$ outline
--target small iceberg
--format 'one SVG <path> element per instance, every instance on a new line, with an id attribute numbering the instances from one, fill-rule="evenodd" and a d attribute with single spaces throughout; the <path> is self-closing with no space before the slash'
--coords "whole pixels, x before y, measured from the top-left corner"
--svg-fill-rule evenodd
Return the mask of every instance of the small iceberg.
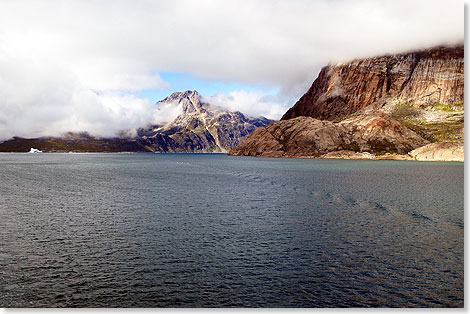
<path id="1" fill-rule="evenodd" d="M 42 151 L 38 149 L 32 148 L 31 148 L 29 152 L 30 153 L 42 153 Z"/>

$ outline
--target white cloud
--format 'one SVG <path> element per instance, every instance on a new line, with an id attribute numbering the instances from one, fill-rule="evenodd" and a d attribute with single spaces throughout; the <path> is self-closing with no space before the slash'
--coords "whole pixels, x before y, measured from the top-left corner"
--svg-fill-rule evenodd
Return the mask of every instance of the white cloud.
<path id="1" fill-rule="evenodd" d="M 54 134 L 68 127 L 83 128 L 105 134 L 126 126 L 130 128 L 140 121 L 152 119 L 153 115 L 147 112 L 145 101 L 130 94 L 143 89 L 166 89 L 169 85 L 157 74 L 163 71 L 191 73 L 195 77 L 260 85 L 280 91 L 273 108 L 289 107 L 308 89 L 321 67 L 329 62 L 423 48 L 444 43 L 464 42 L 464 10 L 462 1 L 397 0 L 393 1 L 355 0 L 308 0 L 275 1 L 267 0 L 235 1 L 188 0 L 166 1 L 144 0 L 75 1 L 49 0 L 42 1 L 4 0 L 0 2 L 0 130 L 0 139 L 12 135 L 36 136 L 40 134 Z M 255 106 L 260 109 L 250 111 L 276 115 L 277 108 L 270 111 L 260 95 L 236 91 L 220 101 L 236 108 L 250 110 Z"/>
<path id="2" fill-rule="evenodd" d="M 240 111 L 254 117 L 263 116 L 270 119 L 277 120 L 284 114 L 287 109 L 285 104 L 283 104 L 276 102 L 276 97 L 272 96 L 268 96 L 258 93 L 239 90 L 241 91 L 231 91 L 228 95 L 222 94 L 218 94 L 211 96 L 202 96 L 202 101 L 222 107 L 232 111 Z"/>
<path id="3" fill-rule="evenodd" d="M 144 68 L 140 69 L 131 62 L 127 64 L 121 64 L 104 59 L 105 60 L 87 60 L 86 63 L 71 67 L 71 69 L 77 76 L 80 82 L 96 91 L 113 91 L 132 92 L 144 89 L 164 89 L 169 88 L 169 84 L 162 79 L 158 74 L 154 74 L 148 69 Z"/>
<path id="4" fill-rule="evenodd" d="M 29 59 L 7 56 L 0 54 L 0 117 L 0 139 L 7 139 L 13 136 L 21 136 L 25 137 L 34 136 L 59 135 L 69 131 L 88 131 L 93 134 L 108 136 L 114 136 L 117 131 L 142 126 L 148 122 L 148 117 L 152 115 L 152 110 L 148 101 L 129 94 L 122 95 L 114 91 L 93 92 L 90 88 L 81 84 L 79 79 L 72 73 L 59 66 L 54 62 L 45 58 Z"/>
<path id="5" fill-rule="evenodd" d="M 182 110 L 182 104 L 172 103 L 157 103 L 155 106 L 153 113 L 152 120 L 151 122 L 155 124 L 164 124 L 171 121 L 175 120 Z"/>

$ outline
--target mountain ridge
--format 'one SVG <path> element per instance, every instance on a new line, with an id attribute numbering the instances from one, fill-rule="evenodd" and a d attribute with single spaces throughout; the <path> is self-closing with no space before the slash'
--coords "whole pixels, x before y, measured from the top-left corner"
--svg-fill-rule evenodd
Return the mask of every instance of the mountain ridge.
<path id="1" fill-rule="evenodd" d="M 235 146 L 239 144 L 240 140 L 260 126 L 264 126 L 274 121 L 262 117 L 254 118 L 237 111 L 229 111 L 217 106 L 201 101 L 201 97 L 197 91 L 188 90 L 183 92 L 175 92 L 155 104 L 156 108 L 160 106 L 181 106 L 179 113 L 174 119 L 166 123 L 148 125 L 137 130 L 137 136 L 132 138 L 114 137 L 110 138 L 94 137 L 85 132 L 77 133 L 68 133 L 61 137 L 45 137 L 28 139 L 15 137 L 0 144 L 0 152 L 27 152 L 32 147 L 37 148 L 45 152 L 160 152 L 180 153 L 197 152 L 207 152 L 225 153 Z"/>

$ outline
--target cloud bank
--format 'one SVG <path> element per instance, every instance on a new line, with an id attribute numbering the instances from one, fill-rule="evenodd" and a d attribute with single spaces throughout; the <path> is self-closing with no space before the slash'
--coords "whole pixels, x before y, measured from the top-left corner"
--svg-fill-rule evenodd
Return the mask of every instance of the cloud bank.
<path id="1" fill-rule="evenodd" d="M 160 77 L 161 72 L 189 73 L 200 78 L 230 82 L 237 81 L 279 91 L 276 97 L 241 91 L 234 91 L 225 95 L 207 95 L 220 104 L 253 115 L 262 114 L 279 118 L 309 87 L 322 66 L 330 62 L 424 48 L 436 45 L 464 42 L 464 7 L 461 1 L 436 1 L 408 0 L 386 1 L 360 0 L 309 1 L 305 0 L 277 1 L 258 0 L 248 1 L 191 1 L 187 0 L 169 1 L 47 1 L 0 1 L 0 140 L 15 135 L 29 137 L 45 135 L 57 135 L 63 132 L 86 130 L 93 134 L 109 136 L 124 128 L 133 128 L 157 119 L 149 101 L 135 95 L 142 90 L 171 90 L 171 86 Z"/>

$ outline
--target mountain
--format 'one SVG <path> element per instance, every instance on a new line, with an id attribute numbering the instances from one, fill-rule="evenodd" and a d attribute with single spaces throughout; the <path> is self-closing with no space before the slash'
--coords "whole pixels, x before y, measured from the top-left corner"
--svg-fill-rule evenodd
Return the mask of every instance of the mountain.
<path id="1" fill-rule="evenodd" d="M 285 120 L 301 116 L 307 116 L 323 120 L 339 121 L 351 114 L 368 107 L 374 109 L 381 108 L 388 104 L 404 103 L 419 107 L 424 107 L 439 104 L 449 106 L 462 104 L 464 97 L 464 46 L 456 47 L 440 47 L 416 52 L 356 60 L 348 63 L 341 63 L 324 67 L 308 91 L 301 97 L 297 103 L 284 114 L 281 120 Z"/>
<path id="2" fill-rule="evenodd" d="M 237 111 L 231 112 L 205 102 L 201 101 L 201 96 L 195 91 L 187 91 L 183 92 L 177 92 L 154 104 L 157 110 L 161 108 L 172 111 L 179 109 L 178 115 L 174 120 L 162 125 L 152 125 L 138 129 L 135 138 L 124 137 L 102 138 L 91 136 L 87 132 L 66 134 L 60 137 L 45 137 L 28 139 L 15 137 L 0 144 L 0 152 L 28 152 L 32 146 L 45 152 L 182 152 L 227 152 L 258 127 L 265 126 L 274 121 L 262 117 L 254 118 Z"/>
<path id="3" fill-rule="evenodd" d="M 237 145 L 246 136 L 255 130 L 257 127 L 264 126 L 274 121 L 262 117 L 254 118 L 237 111 L 233 112 L 225 110 L 219 107 L 202 101 L 200 96 L 197 91 L 187 91 L 183 92 L 176 92 L 155 104 L 157 108 L 162 107 L 179 106 L 181 107 L 179 115 L 172 121 L 164 125 L 156 125 L 143 129 L 138 129 L 138 134 L 141 139 L 138 143 L 144 143 L 149 150 L 157 152 L 221 152 L 225 153 Z"/>
<path id="4" fill-rule="evenodd" d="M 431 145 L 429 149 L 440 149 L 444 147 L 449 151 L 462 151 L 464 136 L 464 46 L 455 47 L 439 47 L 421 51 L 356 60 L 346 63 L 332 64 L 323 68 L 310 88 L 293 107 L 289 109 L 279 121 L 255 131 L 230 152 L 231 155 L 242 155 L 288 157 L 338 157 L 351 158 L 387 154 L 406 154 L 424 145 L 439 142 L 452 142 L 452 149 L 447 145 Z"/>

